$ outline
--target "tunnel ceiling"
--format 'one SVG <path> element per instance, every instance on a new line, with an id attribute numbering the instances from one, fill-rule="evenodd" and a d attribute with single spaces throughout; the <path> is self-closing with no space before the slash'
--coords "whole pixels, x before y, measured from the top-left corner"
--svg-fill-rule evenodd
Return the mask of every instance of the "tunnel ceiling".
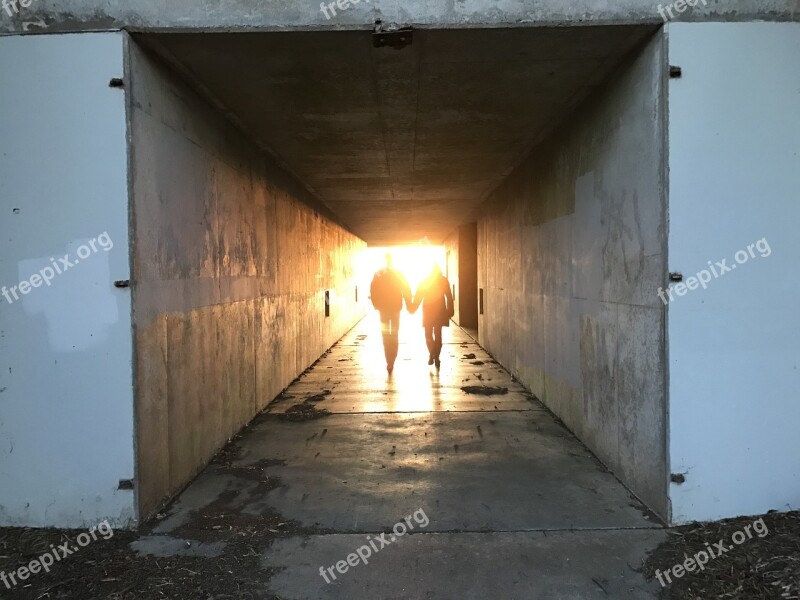
<path id="1" fill-rule="evenodd" d="M 150 34 L 139 38 L 179 68 L 194 84 L 212 97 L 259 142 L 289 168 L 348 228 L 374 246 L 405 243 L 427 236 L 433 242 L 442 241 L 458 224 L 469 221 L 476 208 L 543 136 L 612 71 L 655 28 L 638 26 L 589 26 L 573 28 L 415 30 L 412 44 L 402 49 L 373 47 L 371 31 L 311 32 Z"/>

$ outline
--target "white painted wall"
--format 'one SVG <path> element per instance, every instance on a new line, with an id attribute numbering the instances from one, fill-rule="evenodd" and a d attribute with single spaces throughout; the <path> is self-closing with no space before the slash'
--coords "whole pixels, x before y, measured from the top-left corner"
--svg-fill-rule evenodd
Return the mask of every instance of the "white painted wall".
<path id="1" fill-rule="evenodd" d="M 129 279 L 126 121 L 123 90 L 109 88 L 109 79 L 123 76 L 123 38 L 120 33 L 85 34 L 0 38 L 0 285 L 9 288 L 68 253 L 71 261 L 82 244 L 106 232 L 114 248 L 95 243 L 96 250 L 71 268 L 12 303 L 0 296 L 0 525 L 80 527 L 109 518 L 116 527 L 134 519 L 134 492 L 117 490 L 120 480 L 134 477 L 130 292 L 113 288 L 113 280 Z"/>
<path id="2" fill-rule="evenodd" d="M 670 456 L 672 473 L 686 473 L 686 483 L 669 488 L 675 523 L 800 508 L 800 278 L 796 272 L 800 263 L 800 92 L 800 23 L 702 23 L 673 24 L 668 27 L 670 64 L 682 67 L 683 76 L 669 83 L 670 138 L 669 269 L 689 276 L 724 258 L 731 266 L 736 252 L 765 237 L 772 253 L 764 259 L 758 249 L 748 262 L 670 303 L 668 325 L 670 376 Z"/>

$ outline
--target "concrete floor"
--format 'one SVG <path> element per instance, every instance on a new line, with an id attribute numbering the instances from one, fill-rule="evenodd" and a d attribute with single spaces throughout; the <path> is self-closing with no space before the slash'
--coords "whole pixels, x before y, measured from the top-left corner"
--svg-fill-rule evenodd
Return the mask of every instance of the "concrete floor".
<path id="1" fill-rule="evenodd" d="M 297 535 L 283 536 L 263 550 L 263 566 L 275 569 L 267 590 L 279 598 L 426 598 L 655 598 L 658 590 L 636 571 L 647 553 L 667 537 L 664 529 L 599 462 L 464 331 L 452 326 L 447 333 L 440 374 L 426 364 L 427 355 L 417 317 L 407 317 L 401 333 L 400 353 L 393 376 L 386 374 L 377 320 L 371 314 L 298 380 L 229 448 L 235 468 L 251 468 L 281 485 L 266 485 L 257 477 L 239 477 L 234 470 L 208 467 L 181 495 L 148 538 L 138 541 L 139 549 L 169 553 L 181 548 L 170 534 L 190 522 L 196 513 L 225 497 L 225 510 L 245 515 L 277 514 L 298 526 Z M 386 531 L 388 540 L 394 525 L 408 515 L 415 530 L 373 553 L 367 564 L 359 563 L 327 584 L 319 574 L 320 566 L 331 567 Z M 313 404 L 333 414 L 318 419 L 292 423 L 280 417 L 288 408 L 318 394 L 326 394 Z M 470 384 L 507 388 L 508 393 L 488 396 L 464 393 L 461 388 Z M 214 555 L 220 546 L 200 545 L 192 551 Z"/>

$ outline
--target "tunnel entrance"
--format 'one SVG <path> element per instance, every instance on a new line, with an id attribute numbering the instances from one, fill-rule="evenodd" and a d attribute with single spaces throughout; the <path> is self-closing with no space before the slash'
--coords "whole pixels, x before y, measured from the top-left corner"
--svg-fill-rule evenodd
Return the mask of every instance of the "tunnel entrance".
<path id="1" fill-rule="evenodd" d="M 138 33 L 130 40 L 128 66 L 134 236 L 138 490 L 141 515 L 149 515 L 202 468 L 216 451 L 371 310 L 355 265 L 366 248 L 416 243 L 423 238 L 447 251 L 443 264 L 455 288 L 456 322 L 473 335 L 528 391 L 557 415 L 635 493 L 662 517 L 667 514 L 664 310 L 652 290 L 664 273 L 665 216 L 663 87 L 667 72 L 661 32 L 651 26 L 420 30 L 403 47 L 375 46 L 371 30 L 261 33 Z"/>

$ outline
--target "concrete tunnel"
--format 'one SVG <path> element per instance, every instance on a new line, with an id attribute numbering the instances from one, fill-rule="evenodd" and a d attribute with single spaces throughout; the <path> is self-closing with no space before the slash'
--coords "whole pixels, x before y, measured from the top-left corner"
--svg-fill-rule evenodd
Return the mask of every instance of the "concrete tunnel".
<path id="1" fill-rule="evenodd" d="M 714 71 L 736 67 L 749 37 L 767 45 L 748 73 L 766 86 L 786 76 L 783 56 L 798 24 L 698 24 L 664 27 L 651 24 L 497 28 L 258 32 L 125 32 L 1 37 L 0 93 L 8 109 L 0 117 L 0 131 L 13 132 L 24 123 L 27 141 L 0 164 L 9 192 L 3 198 L 3 225 L 9 224 L 4 281 L 38 269 L 104 231 L 116 248 L 74 268 L 74 275 L 2 309 L 8 394 L 21 404 L 1 410 L 4 473 L 14 484 L 0 489 L 0 522 L 13 525 L 78 526 L 107 518 L 122 528 L 147 520 L 189 483 L 230 439 L 370 311 L 367 282 L 354 266 L 365 248 L 412 244 L 424 238 L 446 251 L 446 270 L 456 292 L 456 323 L 474 332 L 481 345 L 554 413 L 628 489 L 666 523 L 759 512 L 796 497 L 797 457 L 753 476 L 770 481 L 785 475 L 769 492 L 731 493 L 741 469 L 750 471 L 792 435 L 779 427 L 751 458 L 729 465 L 720 452 L 700 453 L 703 420 L 690 407 L 715 388 L 697 384 L 721 361 L 712 346 L 693 347 L 697 335 L 716 326 L 689 308 L 674 311 L 658 298 L 677 262 L 693 270 L 685 249 L 701 236 L 701 220 L 728 200 L 743 206 L 742 191 L 720 184 L 738 168 L 723 159 L 725 136 L 698 149 L 693 133 L 712 117 L 718 100 L 728 122 L 753 111 L 745 86 L 715 90 L 708 82 Z M 753 162 L 748 182 L 774 177 L 774 198 L 782 198 L 798 179 L 779 157 L 796 146 L 788 100 L 765 117 L 773 139 L 769 156 Z M 753 332 L 745 327 L 731 344 L 754 361 Z M 772 200 L 756 209 L 759 222 L 773 224 L 782 219 Z M 727 314 L 749 314 L 748 299 L 723 300 Z M 729 217 L 741 234 L 752 214 Z M 719 52 L 692 53 L 698 39 Z M 675 473 L 688 473 L 689 485 L 681 487 Z M 740 402 L 742 429 L 751 418 Z M 782 303 L 774 309 L 795 324 Z M 56 194 L 72 202 L 47 203 Z M 762 291 L 778 286 L 762 278 Z"/>
<path id="2" fill-rule="evenodd" d="M 385 247 L 426 238 L 445 245 L 462 269 L 474 272 L 471 285 L 457 278 L 461 295 L 472 297 L 472 322 L 478 321 L 478 295 L 484 296 L 483 342 L 503 364 L 514 366 L 532 349 L 517 346 L 537 339 L 533 321 L 518 331 L 519 314 L 526 306 L 545 317 L 544 335 L 584 335 L 583 345 L 595 337 L 565 311 L 534 309 L 533 298 L 521 295 L 514 270 L 534 280 L 539 272 L 556 268 L 563 246 L 524 252 L 508 229 L 510 218 L 534 225 L 548 216 L 499 209 L 515 197 L 499 185 L 515 186 L 513 167 L 559 123 L 569 123 L 586 95 L 623 76 L 626 69 L 650 70 L 651 81 L 636 81 L 634 106 L 618 106 L 632 131 L 640 135 L 628 169 L 636 176 L 618 183 L 638 191 L 643 233 L 635 242 L 657 267 L 664 211 L 658 123 L 636 109 L 644 103 L 655 108 L 664 69 L 653 68 L 664 57 L 652 26 L 527 30 L 413 31 L 408 47 L 376 47 L 371 32 L 256 34 L 180 34 L 135 36 L 130 52 L 132 160 L 135 219 L 134 264 L 140 263 L 134 306 L 138 357 L 160 356 L 176 347 L 191 355 L 204 346 L 216 320 L 218 341 L 255 329 L 256 381 L 242 375 L 235 377 L 236 398 L 202 390 L 223 380 L 216 368 L 238 370 L 247 363 L 237 349 L 199 378 L 211 352 L 167 366 L 166 374 L 140 369 L 138 393 L 156 399 L 165 385 L 170 398 L 186 398 L 187 406 L 171 406 L 170 417 L 188 426 L 159 431 L 160 414 L 139 408 L 139 510 L 146 515 L 189 480 L 220 446 L 262 407 L 249 402 L 270 400 L 360 318 L 369 304 L 355 302 L 354 255 L 366 244 Z M 630 367 L 633 386 L 653 389 L 644 413 L 653 417 L 635 441 L 646 463 L 613 465 L 626 470 L 628 480 L 662 515 L 666 515 L 664 438 L 663 337 L 655 334 L 643 343 L 650 351 Z M 232 273 L 254 267 L 259 286 L 276 294 L 261 304 L 234 300 L 219 316 L 208 310 L 171 320 L 208 303 L 207 290 L 187 288 L 176 298 L 158 282 L 165 267 L 178 279 L 197 277 L 199 246 L 230 260 Z M 209 126 L 222 124 L 223 110 L 253 138 L 254 143 L 284 161 L 258 177 L 250 161 L 264 155 L 243 139 L 240 145 Z M 635 289 L 655 281 L 624 274 L 624 253 L 607 261 L 609 283 Z M 653 310 L 630 316 L 633 326 L 660 331 L 664 312 L 655 299 Z M 540 395 L 561 377 L 518 371 Z M 208 229 L 202 217 L 226 230 L 217 249 L 204 242 Z M 201 413 L 192 400 L 200 396 L 216 397 L 221 404 Z M 184 134 L 176 139 L 164 116 L 180 114 Z M 242 223 L 256 224 L 273 210 L 277 219 L 263 223 L 263 234 L 247 232 Z M 332 291 L 331 317 L 325 319 L 320 293 Z M 203 89 L 221 109 L 210 108 L 189 90 Z M 566 198 L 555 197 L 549 210 L 569 213 Z M 248 171 L 230 172 L 228 152 Z M 479 206 L 494 189 L 493 195 L 478 226 Z M 227 402 L 231 408 L 229 422 L 218 423 Z M 539 171 L 546 177 L 561 170 L 549 164 Z M 574 428 L 582 426 L 578 415 L 564 414 Z M 587 252 L 597 231 L 586 226 Z M 295 338 L 285 339 L 297 322 L 304 325 Z M 540 183 L 545 189 L 564 184 L 556 179 Z M 206 318 L 210 329 L 192 330 Z M 197 201 L 215 196 L 216 206 Z M 564 157 L 566 170 L 577 157 Z"/>

